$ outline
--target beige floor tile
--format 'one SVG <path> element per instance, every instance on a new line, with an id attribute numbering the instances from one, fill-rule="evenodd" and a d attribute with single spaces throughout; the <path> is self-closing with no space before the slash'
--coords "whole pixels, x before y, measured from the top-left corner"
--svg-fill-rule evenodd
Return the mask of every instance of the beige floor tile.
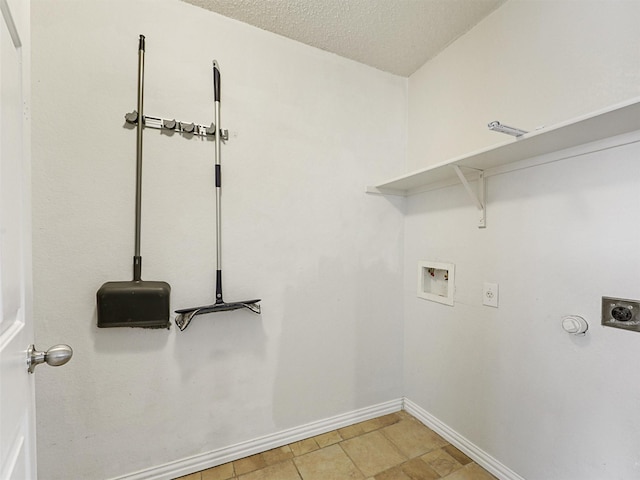
<path id="1" fill-rule="evenodd" d="M 298 442 L 293 443 L 289 445 L 295 457 L 296 456 L 300 456 L 305 454 L 316 450 L 320 448 L 317 442 L 313 438 L 309 438 Z"/>
<path id="2" fill-rule="evenodd" d="M 338 429 L 339 433 L 344 440 L 356 437 L 365 433 L 367 433 L 363 428 L 362 423 L 358 423 L 350 426 Z"/>
<path id="3" fill-rule="evenodd" d="M 474 463 L 471 463 L 447 476 L 442 478 L 442 480 L 496 480 L 496 478 L 488 472 L 481 467 Z"/>
<path id="4" fill-rule="evenodd" d="M 294 462 L 298 469 L 304 480 L 359 480 L 364 478 L 361 473 L 339 445 L 332 445 L 325 448 L 295 458 Z"/>
<path id="5" fill-rule="evenodd" d="M 447 445 L 441 448 L 463 465 L 467 465 L 467 464 L 472 462 L 472 459 L 465 454 L 457 448 L 452 445 Z"/>
<path id="6" fill-rule="evenodd" d="M 215 467 L 211 468 L 207 470 L 200 472 L 202 476 L 201 480 L 226 480 L 234 478 L 234 471 L 232 462 Z"/>
<path id="7" fill-rule="evenodd" d="M 492 475 L 473 462 L 471 458 L 447 442 L 408 413 L 401 411 L 366 421 L 216 467 L 181 477 L 177 480 L 362 480 L 409 480 L 497 480 Z"/>
<path id="8" fill-rule="evenodd" d="M 264 459 L 261 454 L 257 454 L 233 462 L 233 465 L 236 475 L 240 475 L 256 470 L 266 467 L 267 465 Z"/>
<path id="9" fill-rule="evenodd" d="M 259 470 L 254 471 L 238 477 L 238 480 L 302 480 L 296 468 L 291 460 L 278 463 Z"/>
<path id="10" fill-rule="evenodd" d="M 420 458 L 435 470 L 442 477 L 448 475 L 461 468 L 463 466 L 443 449 L 439 449 L 430 452 L 424 455 Z"/>
<path id="11" fill-rule="evenodd" d="M 410 458 L 413 458 L 443 446 L 448 443 L 434 432 L 416 420 L 404 420 L 382 429 L 381 432 L 396 445 L 403 454 Z"/>
<path id="12" fill-rule="evenodd" d="M 396 412 L 396 414 L 401 420 L 404 419 L 411 419 L 415 420 L 415 417 L 403 410 L 402 411 Z"/>
<path id="13" fill-rule="evenodd" d="M 386 426 L 391 425 L 400 421 L 400 417 L 395 413 L 393 413 L 372 419 L 339 429 L 338 431 L 344 440 L 373 431 L 377 430 Z"/>
<path id="14" fill-rule="evenodd" d="M 382 428 L 399 422 L 402 418 L 396 413 L 389 414 L 379 417 L 363 422 L 367 424 L 370 431 Z"/>
<path id="15" fill-rule="evenodd" d="M 401 468 L 397 467 L 393 468 L 385 471 L 375 476 L 375 480 L 413 480 L 403 472 Z"/>
<path id="16" fill-rule="evenodd" d="M 201 474 L 200 472 L 196 472 L 185 476 L 179 477 L 173 480 L 201 480 Z"/>
<path id="17" fill-rule="evenodd" d="M 327 433 L 316 436 L 314 439 L 318 444 L 321 449 L 325 447 L 339 442 L 343 440 L 341 436 L 338 431 L 332 431 Z"/>
<path id="18" fill-rule="evenodd" d="M 472 463 L 464 467 L 471 475 L 473 480 L 496 480 L 498 479 L 476 463 Z"/>
<path id="19" fill-rule="evenodd" d="M 440 475 L 426 463 L 419 458 L 416 458 L 404 463 L 400 467 L 405 474 L 412 480 L 435 480 L 440 478 Z"/>
<path id="20" fill-rule="evenodd" d="M 291 449 L 288 445 L 285 445 L 262 453 L 262 456 L 267 465 L 271 465 L 293 458 L 293 453 Z"/>
<path id="21" fill-rule="evenodd" d="M 400 464 L 408 459 L 398 451 L 391 442 L 387 439 L 378 431 L 374 431 L 345 441 L 340 444 L 359 469 L 367 476 L 376 475 L 384 471 Z"/>

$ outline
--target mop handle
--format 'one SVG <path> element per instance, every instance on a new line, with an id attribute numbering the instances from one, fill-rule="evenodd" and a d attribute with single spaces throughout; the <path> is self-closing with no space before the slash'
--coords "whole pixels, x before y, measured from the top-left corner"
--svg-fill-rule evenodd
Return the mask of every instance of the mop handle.
<path id="1" fill-rule="evenodd" d="M 219 65 L 215 59 L 213 65 L 214 104 L 215 151 L 215 175 L 216 197 L 216 303 L 223 303 L 222 282 L 222 277 L 221 240 L 222 236 L 221 231 L 221 166 L 220 162 L 221 152 L 220 117 L 220 87 L 221 83 Z"/>
<path id="2" fill-rule="evenodd" d="M 141 261 L 140 249 L 141 227 L 141 211 L 142 177 L 143 123 L 144 119 L 143 112 L 144 66 L 145 40 L 144 35 L 140 35 L 139 39 L 138 58 L 138 74 L 137 97 L 137 109 L 138 113 L 136 149 L 136 187 L 135 210 L 135 250 L 133 264 L 134 276 L 133 274 L 133 281 L 141 281 Z"/>

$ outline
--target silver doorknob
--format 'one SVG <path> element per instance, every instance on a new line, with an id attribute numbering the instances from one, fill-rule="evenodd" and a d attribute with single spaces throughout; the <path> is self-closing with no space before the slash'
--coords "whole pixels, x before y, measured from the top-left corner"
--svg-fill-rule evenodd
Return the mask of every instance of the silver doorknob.
<path id="1" fill-rule="evenodd" d="M 27 364 L 29 373 L 34 373 L 35 367 L 42 363 L 46 363 L 51 366 L 60 366 L 66 364 L 71 358 L 73 354 L 73 350 L 70 346 L 63 344 L 56 345 L 44 352 L 36 350 L 33 344 L 28 348 L 27 355 Z"/>

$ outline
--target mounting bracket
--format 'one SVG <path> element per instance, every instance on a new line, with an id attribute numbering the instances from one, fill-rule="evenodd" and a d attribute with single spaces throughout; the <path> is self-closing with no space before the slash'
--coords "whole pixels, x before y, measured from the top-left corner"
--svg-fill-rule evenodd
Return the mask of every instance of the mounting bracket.
<path id="1" fill-rule="evenodd" d="M 187 122 L 176 121 L 175 119 L 166 119 L 145 115 L 143 117 L 143 127 L 158 129 L 171 132 L 177 132 L 190 138 L 192 136 L 209 137 L 215 140 L 215 126 L 213 123 L 209 126 Z M 134 125 L 138 123 L 138 112 L 134 110 L 135 111 L 125 114 L 125 120 L 127 124 Z M 228 130 L 220 129 L 220 137 L 223 141 L 227 141 L 229 137 Z"/>
<path id="2" fill-rule="evenodd" d="M 485 198 L 486 196 L 484 171 L 468 167 L 462 167 L 478 172 L 479 176 L 477 182 L 477 193 L 475 193 L 461 170 L 460 166 L 453 164 L 452 166 L 454 170 L 472 201 L 475 204 L 479 211 L 479 219 L 478 228 L 486 228 L 486 202 Z"/>

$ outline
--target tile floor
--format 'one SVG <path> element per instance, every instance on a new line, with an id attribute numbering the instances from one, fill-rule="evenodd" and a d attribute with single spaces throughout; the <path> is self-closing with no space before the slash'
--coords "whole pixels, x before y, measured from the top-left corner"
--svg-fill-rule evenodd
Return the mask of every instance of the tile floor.
<path id="1" fill-rule="evenodd" d="M 176 480 L 422 480 L 496 480 L 493 476 L 479 466 L 463 453 L 406 412 L 398 412 L 370 420 L 199 472 L 184 476 Z"/>

